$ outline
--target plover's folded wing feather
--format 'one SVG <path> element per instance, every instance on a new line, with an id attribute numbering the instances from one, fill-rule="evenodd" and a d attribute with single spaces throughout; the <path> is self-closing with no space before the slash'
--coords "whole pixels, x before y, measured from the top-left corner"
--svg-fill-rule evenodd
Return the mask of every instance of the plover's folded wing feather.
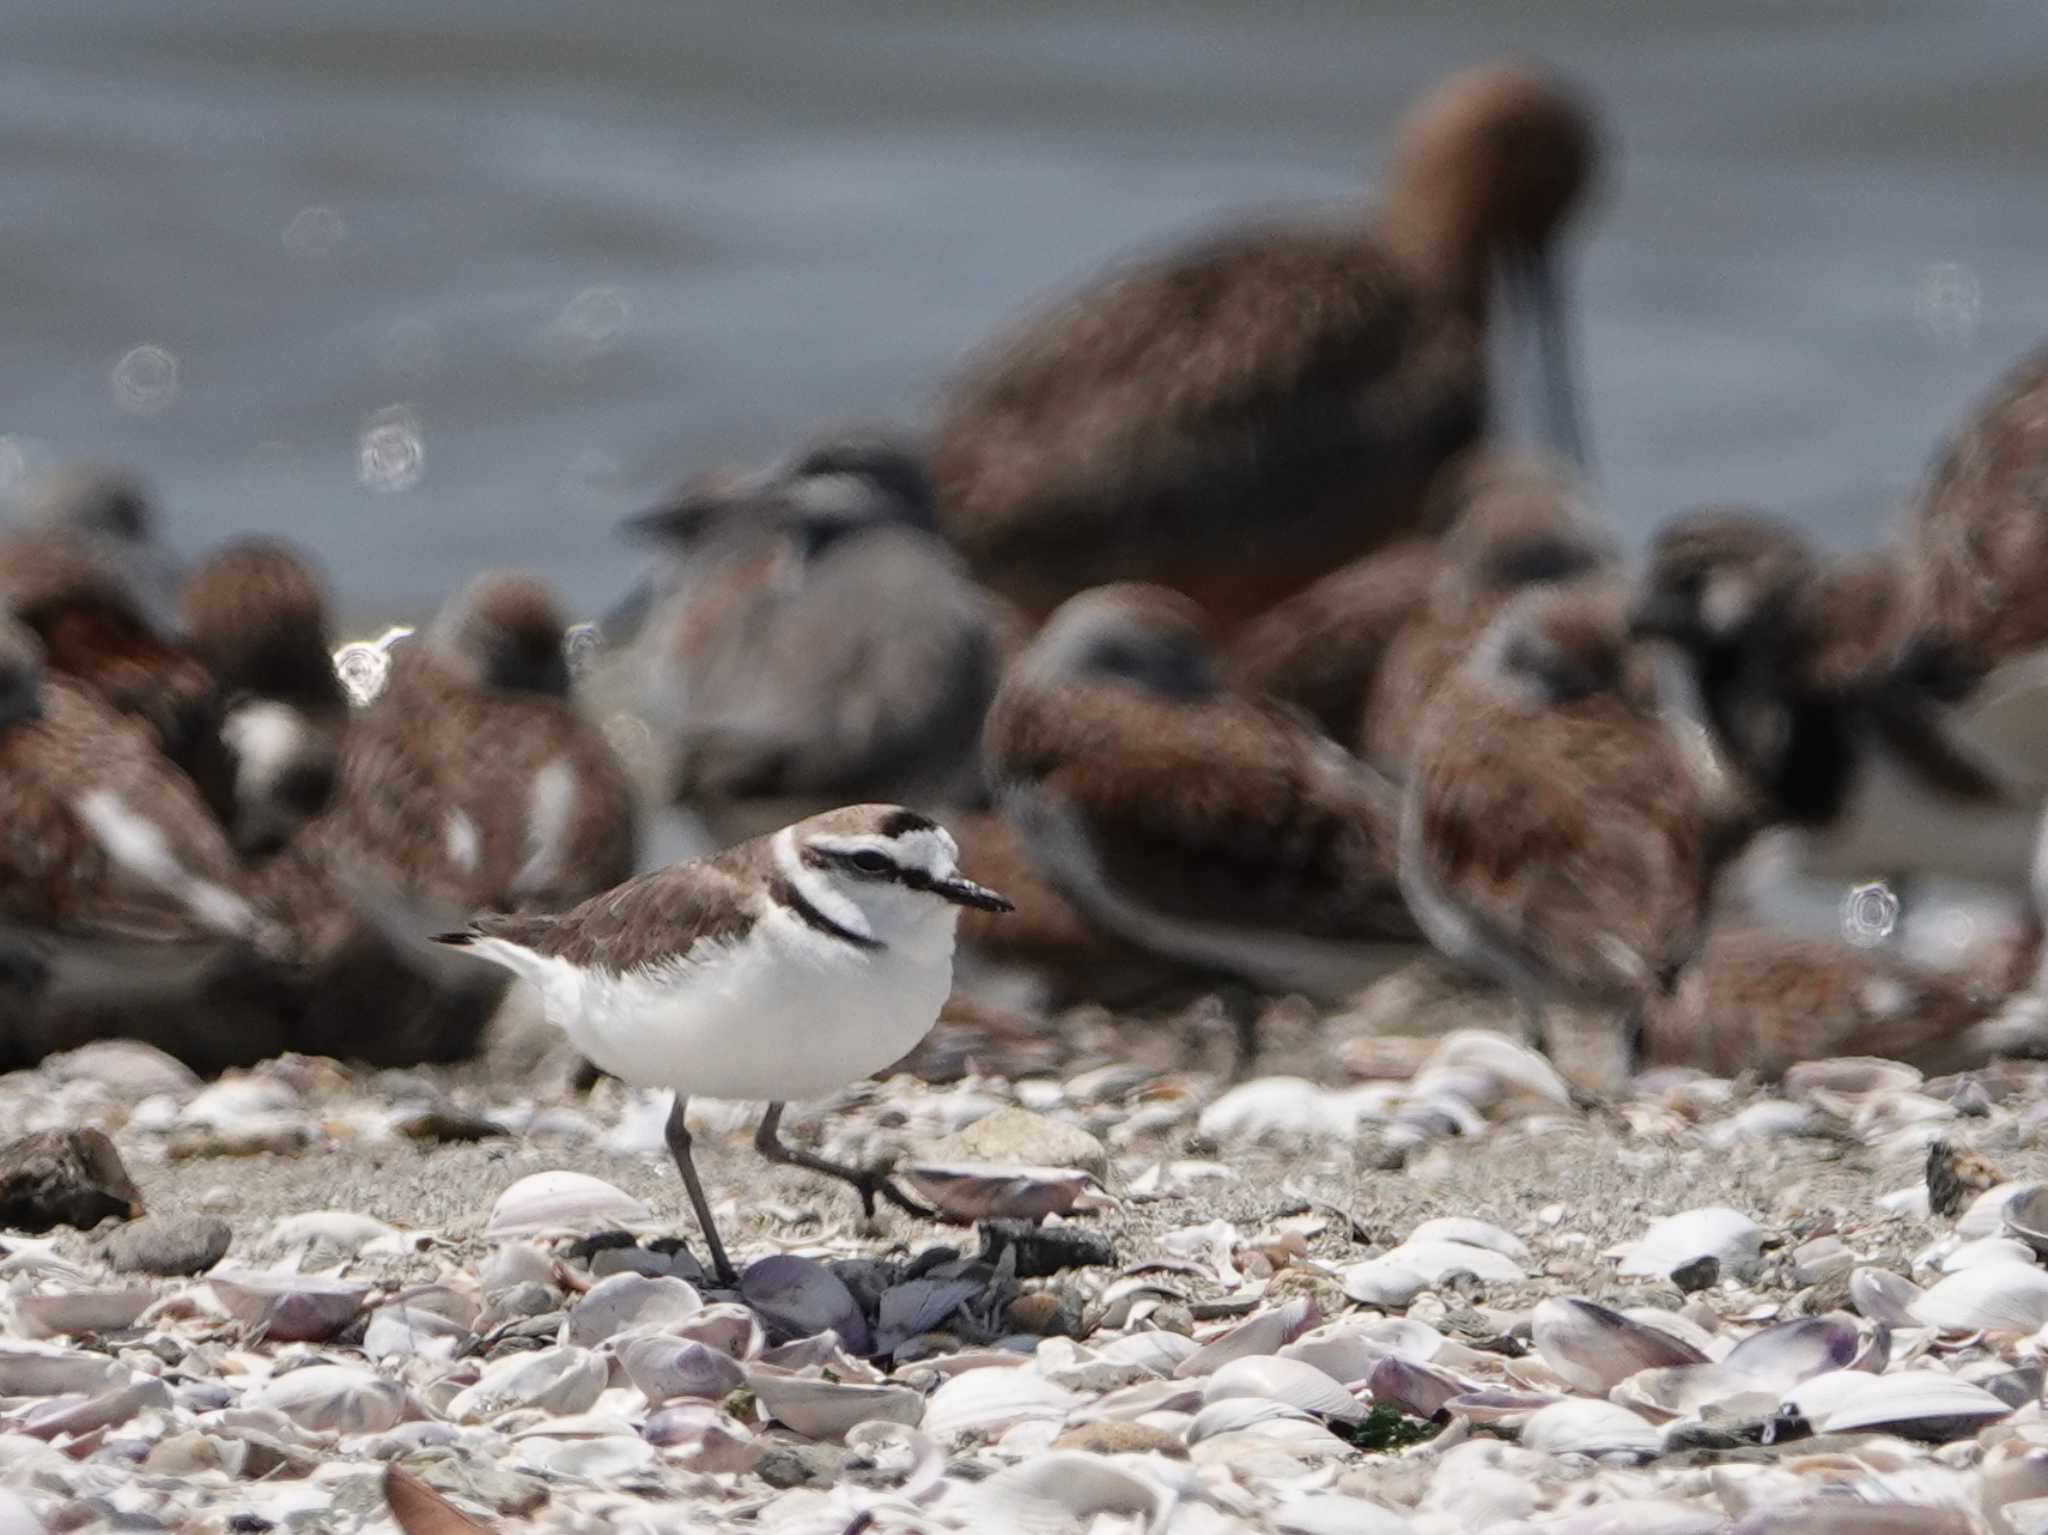
<path id="1" fill-rule="evenodd" d="M 760 890 L 735 872 L 732 860 L 754 846 L 744 844 L 712 858 L 642 874 L 564 914 L 505 914 L 480 917 L 465 935 L 453 935 L 447 940 L 459 944 L 472 936 L 494 938 L 585 968 L 622 976 L 670 964 L 699 962 L 709 950 L 744 937 L 761 917 Z"/>

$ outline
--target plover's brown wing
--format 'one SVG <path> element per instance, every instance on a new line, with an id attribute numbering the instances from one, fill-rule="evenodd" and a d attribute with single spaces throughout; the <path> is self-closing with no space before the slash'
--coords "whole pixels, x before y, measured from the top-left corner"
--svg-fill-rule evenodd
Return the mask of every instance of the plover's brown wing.
<path id="1" fill-rule="evenodd" d="M 1440 569 L 1443 556 L 1432 543 L 1409 541 L 1352 562 L 1248 623 L 1233 636 L 1223 659 L 1227 676 L 1241 692 L 1286 700 L 1306 710 L 1333 739 L 1349 739 L 1357 729 L 1382 662 L 1398 633 L 1426 612 L 1431 585 Z"/>
<path id="2" fill-rule="evenodd" d="M 1975 409 L 1942 449 L 1912 517 L 1911 542 L 1923 620 L 1933 638 L 1964 673 L 1975 677 L 2021 654 L 2048 645 L 2048 453 L 2048 350 L 2041 350 L 2020 361 Z"/>
<path id="3" fill-rule="evenodd" d="M 1840 1056 L 1870 1056 L 1903 1061 L 1936 1072 L 1963 1070 L 1986 1059 L 1989 1052 L 1973 1049 L 1971 1032 L 2004 998 L 1977 994 L 1962 977 L 1917 968 L 1875 951 L 1824 939 L 1797 938 L 1766 930 L 1740 929 L 1715 933 L 1668 997 L 1653 1002 L 1644 1019 L 1644 1064 L 1689 1066 L 1727 1077 L 1748 1070 L 1773 1079 L 1798 1062 Z"/>
<path id="4" fill-rule="evenodd" d="M 1408 785 L 1410 830 L 1402 852 L 1424 862 L 1419 872 L 1461 913 L 1483 950 L 1495 950 L 1511 969 L 1541 977 L 1587 1000 L 1616 1001 L 1637 998 L 1663 984 L 1696 944 L 1702 912 L 1710 827 L 1696 810 L 1693 788 L 1661 730 L 1605 696 L 1568 709 L 1529 713 L 1502 708 L 1478 688 L 1460 684 L 1444 693 L 1426 726 Z"/>
<path id="5" fill-rule="evenodd" d="M 1161 701 L 1129 688 L 1080 683 L 1051 690 L 1017 689 L 998 701 L 984 747 L 1001 802 L 1032 796 L 1085 834 L 1089 853 L 1116 894 L 1162 917 L 1284 931 L 1307 938 L 1342 941 L 1409 937 L 1416 931 L 1395 883 L 1394 794 L 1376 775 L 1282 711 L 1230 696 L 1195 702 Z M 1025 844 L 1044 860 L 1048 851 L 1026 823 Z M 1063 884 L 1056 855 L 1047 864 L 1057 886 Z"/>
<path id="6" fill-rule="evenodd" d="M 762 912 L 760 886 L 743 872 L 750 863 L 768 858 L 765 843 L 747 843 L 709 858 L 639 875 L 563 914 L 504 914 L 483 916 L 471 925 L 470 934 L 501 939 L 578 966 L 622 975 L 689 959 L 704 946 L 737 941 L 750 931 Z M 469 935 L 448 935 L 443 941 L 460 946 Z"/>
<path id="7" fill-rule="evenodd" d="M 1216 612 L 1214 569 L 1235 564 L 1233 588 L 1264 587 L 1253 611 L 1405 528 L 1431 468 L 1477 434 L 1484 409 L 1483 359 L 1469 325 L 1421 295 L 1401 263 L 1352 229 L 1239 233 L 1130 270 L 1083 291 L 1000 341 L 955 388 L 937 433 L 934 459 L 943 532 L 967 554 L 979 577 L 1039 614 L 1069 593 L 1110 579 L 1153 579 L 1187 590 Z"/>
<path id="8" fill-rule="evenodd" d="M 1341 738 L 1354 739 L 1360 756 L 1396 777 L 1404 776 L 1425 719 L 1438 695 L 1456 673 L 1500 606 L 1497 599 L 1479 598 L 1467 608 L 1447 612 L 1429 611 L 1395 634 L 1363 700 L 1362 710 Z"/>

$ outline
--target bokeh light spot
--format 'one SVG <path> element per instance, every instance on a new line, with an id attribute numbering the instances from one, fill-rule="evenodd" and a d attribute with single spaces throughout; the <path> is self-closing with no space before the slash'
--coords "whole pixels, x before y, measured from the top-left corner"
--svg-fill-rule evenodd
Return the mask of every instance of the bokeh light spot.
<path id="1" fill-rule="evenodd" d="M 115 364 L 111 378 L 113 399 L 119 408 L 132 414 L 154 415 L 170 407 L 179 389 L 179 364 L 174 354 L 158 344 L 142 344 L 130 350 Z"/>
<path id="2" fill-rule="evenodd" d="M 395 404 L 369 416 L 358 439 L 357 472 L 361 484 L 383 495 L 407 491 L 418 483 L 424 472 L 424 441 L 419 421 L 410 407 Z"/>

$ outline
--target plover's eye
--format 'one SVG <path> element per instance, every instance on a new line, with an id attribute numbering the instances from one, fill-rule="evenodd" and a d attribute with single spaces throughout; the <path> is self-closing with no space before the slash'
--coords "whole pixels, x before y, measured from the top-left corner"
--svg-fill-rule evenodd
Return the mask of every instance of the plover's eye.
<path id="1" fill-rule="evenodd" d="M 889 872 L 893 866 L 890 860 L 878 851 L 864 850 L 852 854 L 850 861 L 854 868 L 864 873 L 873 874 L 883 874 Z"/>

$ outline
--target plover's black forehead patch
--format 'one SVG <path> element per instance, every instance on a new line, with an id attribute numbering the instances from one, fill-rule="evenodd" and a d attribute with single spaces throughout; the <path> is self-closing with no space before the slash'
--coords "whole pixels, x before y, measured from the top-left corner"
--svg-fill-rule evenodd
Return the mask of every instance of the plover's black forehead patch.
<path id="1" fill-rule="evenodd" d="M 934 831 L 939 829 L 935 821 L 919 813 L 905 809 L 897 809 L 888 814 L 881 822 L 879 829 L 881 836 L 894 838 L 918 831 Z"/>

